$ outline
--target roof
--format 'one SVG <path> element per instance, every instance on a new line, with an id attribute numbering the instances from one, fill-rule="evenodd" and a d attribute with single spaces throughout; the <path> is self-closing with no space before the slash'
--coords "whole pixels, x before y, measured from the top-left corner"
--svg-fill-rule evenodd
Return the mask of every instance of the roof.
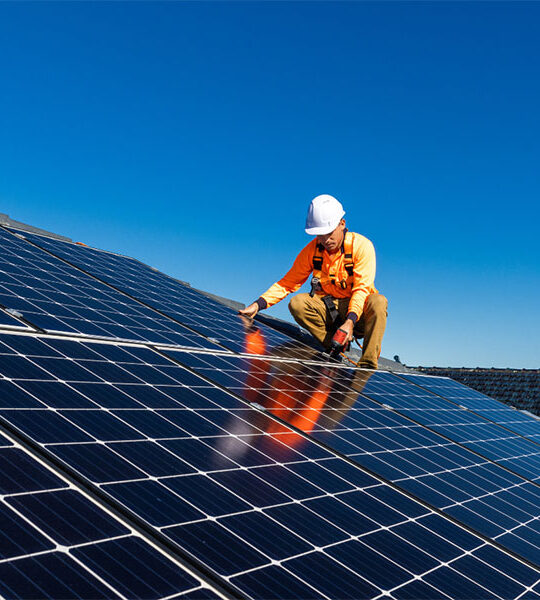
<path id="1" fill-rule="evenodd" d="M 483 368 L 417 367 L 416 371 L 436 375 L 440 375 L 454 379 L 484 394 L 522 410 L 526 410 L 540 416 L 540 369 L 515 369 Z"/>
<path id="2" fill-rule="evenodd" d="M 0 212 L 0 225 L 4 225 L 13 228 L 38 234 L 65 241 L 73 241 L 68 237 L 53 233 L 12 219 L 6 214 Z"/>

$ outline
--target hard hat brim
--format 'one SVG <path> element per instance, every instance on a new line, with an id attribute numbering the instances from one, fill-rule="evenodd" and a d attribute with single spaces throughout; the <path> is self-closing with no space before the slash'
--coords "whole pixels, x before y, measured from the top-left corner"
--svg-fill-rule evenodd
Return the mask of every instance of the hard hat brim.
<path id="1" fill-rule="evenodd" d="M 308 235 L 324 235 L 332 232 L 337 226 L 337 223 L 336 225 L 329 227 L 318 227 L 306 228 L 305 231 Z M 339 220 L 338 223 L 339 225 Z"/>

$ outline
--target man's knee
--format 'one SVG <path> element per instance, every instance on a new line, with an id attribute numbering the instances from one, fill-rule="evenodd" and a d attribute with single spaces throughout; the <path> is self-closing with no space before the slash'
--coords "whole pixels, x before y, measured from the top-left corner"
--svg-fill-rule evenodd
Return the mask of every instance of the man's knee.
<path id="1" fill-rule="evenodd" d="M 378 315 L 382 315 L 386 316 L 387 312 L 388 302 L 387 298 L 381 294 L 372 294 L 367 297 L 365 307 L 366 312 Z"/>
<path id="2" fill-rule="evenodd" d="M 309 297 L 309 294 L 305 294 L 301 293 L 303 294 L 298 294 L 292 297 L 289 303 L 289 310 L 293 317 L 299 317 L 305 312 L 306 300 L 305 296 Z"/>

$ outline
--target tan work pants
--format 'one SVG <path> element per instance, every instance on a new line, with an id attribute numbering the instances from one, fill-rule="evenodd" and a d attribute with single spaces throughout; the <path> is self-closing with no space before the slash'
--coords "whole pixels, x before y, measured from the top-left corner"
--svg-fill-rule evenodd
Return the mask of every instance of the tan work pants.
<path id="1" fill-rule="evenodd" d="M 331 322 L 330 316 L 321 296 L 316 295 L 312 297 L 307 293 L 301 293 L 293 297 L 289 304 L 289 310 L 297 323 L 308 330 L 326 349 L 330 349 L 332 337 L 339 326 L 344 322 L 349 311 L 349 304 L 350 298 L 334 299 L 334 303 L 340 316 L 335 323 Z M 366 299 L 363 312 L 354 327 L 354 336 L 364 338 L 362 356 L 358 366 L 370 368 L 377 368 L 382 341 L 386 326 L 388 300 L 382 294 L 369 294 Z"/>

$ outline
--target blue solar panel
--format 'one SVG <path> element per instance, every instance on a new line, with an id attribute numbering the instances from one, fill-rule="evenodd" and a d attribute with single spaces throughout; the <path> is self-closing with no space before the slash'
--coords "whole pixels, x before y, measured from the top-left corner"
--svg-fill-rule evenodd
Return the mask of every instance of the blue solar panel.
<path id="1" fill-rule="evenodd" d="M 13 356 L 13 349 L 25 347 L 24 359 L 49 374 L 47 359 L 64 361 L 63 379 L 53 376 L 40 381 L 65 385 L 90 403 L 86 408 L 52 405 L 40 395 L 22 371 L 8 381 L 41 405 L 27 408 L 19 395 L 16 407 L 4 406 L 0 420 L 37 443 L 45 456 L 54 455 L 88 484 L 104 493 L 112 505 L 142 520 L 145 527 L 165 536 L 177 549 L 207 565 L 218 581 L 228 582 L 249 598 L 290 598 L 291 594 L 311 598 L 406 597 L 422 593 L 434 598 L 499 597 L 517 597 L 539 584 L 540 573 L 496 547 L 319 445 L 146 347 L 84 342 L 67 343 L 44 335 L 21 344 L 19 335 L 0 336 L 0 374 L 4 356 Z M 92 571 L 119 579 L 124 596 L 134 597 L 133 590 L 141 584 L 140 598 L 151 596 L 145 585 L 158 585 L 162 570 L 140 554 L 155 575 L 139 584 L 123 575 L 137 573 L 138 565 L 130 564 L 130 556 L 111 545 L 110 550 L 123 566 L 103 566 L 101 551 L 84 547 L 76 556 L 91 565 Z M 103 363 L 113 362 L 114 376 L 100 384 Z M 103 393 L 91 394 L 101 384 L 115 390 L 103 407 Z M 190 364 L 218 357 L 183 353 Z M 132 376 L 151 374 L 154 383 L 132 382 Z M 144 390 L 152 390 L 146 403 Z"/>
<path id="2" fill-rule="evenodd" d="M 484 416 L 463 408 L 415 385 L 404 379 L 393 375 L 379 373 L 369 381 L 362 392 L 367 395 L 390 405 L 401 413 L 421 423 L 495 462 L 532 481 L 540 481 L 540 446 L 506 428 L 487 420 Z M 530 424 L 539 426 L 531 417 Z"/>
<path id="3" fill-rule="evenodd" d="M 494 581 L 515 598 L 539 582 L 539 573 L 356 467 L 156 353 L 144 347 L 75 342 L 69 347 L 65 341 L 42 336 L 20 344 L 20 336 L 3 334 L 0 364 L 24 345 L 25 359 L 46 371 L 46 359 L 62 360 L 74 369 L 63 371 L 64 380 L 46 379 L 43 383 L 63 384 L 91 403 L 84 408 L 54 407 L 41 397 L 38 389 L 28 390 L 29 380 L 21 374 L 8 382 L 28 395 L 33 408 L 4 407 L 0 419 L 33 439 L 46 455 L 54 454 L 110 498 L 111 504 L 132 512 L 187 554 L 208 565 L 218 580 L 227 581 L 251 598 L 288 598 L 292 590 L 303 597 L 377 597 L 386 594 L 430 593 L 432 597 L 461 597 L 474 592 L 479 599 L 495 596 Z M 124 550 L 111 543 L 106 549 L 119 559 L 115 565 L 104 565 L 101 549 L 90 546 L 78 550 L 75 557 L 88 563 L 94 573 L 116 578 L 122 595 L 142 597 L 150 597 L 152 588 L 171 581 L 170 574 L 140 551 L 140 557 L 155 576 L 142 576 L 142 583 L 123 576 L 137 572 L 138 566 L 131 563 L 135 547 Z M 81 384 L 98 386 L 102 364 L 110 354 L 116 354 L 114 377 L 104 384 L 134 401 L 128 408 L 123 400 L 108 402 L 106 409 Z M 152 373 L 156 383 L 132 383 L 133 373 Z M 134 387 L 154 390 L 147 407 L 143 393 L 130 395 Z M 69 349 L 76 358 L 62 354 Z"/>
<path id="4" fill-rule="evenodd" d="M 403 377 L 409 381 L 443 397 L 448 400 L 464 407 L 495 423 L 536 442 L 540 444 L 539 420 L 526 413 L 512 408 L 502 402 L 489 397 L 452 379 L 445 377 L 410 374 L 403 374 Z"/>
<path id="5" fill-rule="evenodd" d="M 192 347 L 219 348 L 215 344 L 109 287 L 3 229 L 0 227 L 0 306 L 17 311 L 30 323 L 44 331 L 152 342 Z M 10 325 L 22 324 L 0 310 L 0 322 L 8 320 Z"/>
<path id="6" fill-rule="evenodd" d="M 99 506 L 47 467 L 40 463 L 19 446 L 0 435 L 0 595 L 7 599 L 16 598 L 39 599 L 76 598 L 92 600 L 99 598 L 163 598 L 207 591 L 200 582 Z"/>
<path id="7" fill-rule="evenodd" d="M 228 356 L 194 355 L 182 352 L 166 351 L 171 356 L 248 401 L 263 406 L 266 410 L 307 433 L 312 437 L 420 498 L 527 559 L 540 565 L 540 488 L 481 456 L 396 412 L 388 406 L 395 405 L 400 412 L 414 414 L 439 413 L 438 403 L 445 401 L 427 392 L 419 396 L 401 389 L 402 382 L 391 374 L 324 366 L 310 366 L 292 361 L 282 362 Z M 363 394 L 369 395 L 385 405 L 378 404 Z"/>
<path id="8" fill-rule="evenodd" d="M 181 323 L 212 339 L 217 339 L 220 344 L 229 349 L 240 353 L 245 352 L 251 347 L 256 346 L 259 353 L 265 353 L 284 345 L 288 347 L 288 352 L 299 358 L 309 358 L 312 351 L 302 344 L 260 323 L 256 325 L 259 336 L 255 343 L 249 333 L 253 333 L 253 326 L 233 310 L 184 284 L 131 258 L 37 235 L 24 233 L 26 237 L 34 243 L 107 283 L 161 311 Z"/>

